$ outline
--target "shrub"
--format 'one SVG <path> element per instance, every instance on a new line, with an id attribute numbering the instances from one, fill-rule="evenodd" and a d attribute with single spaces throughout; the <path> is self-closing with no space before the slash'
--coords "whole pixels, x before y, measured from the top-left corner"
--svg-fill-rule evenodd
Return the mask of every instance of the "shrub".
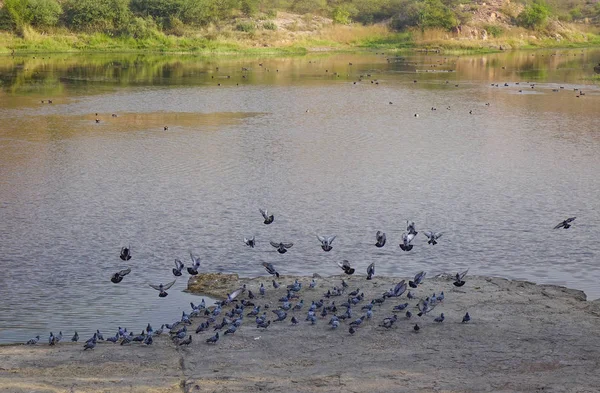
<path id="1" fill-rule="evenodd" d="M 495 25 L 485 25 L 484 28 L 487 32 L 491 36 L 496 38 L 501 36 L 504 32 L 504 30 L 502 27 Z"/>
<path id="2" fill-rule="evenodd" d="M 531 4 L 527 5 L 521 13 L 517 16 L 517 22 L 520 26 L 531 29 L 541 28 L 545 25 L 550 14 L 550 10 L 547 4 L 541 0 L 536 0 Z"/>
<path id="3" fill-rule="evenodd" d="M 113 33 L 126 30 L 132 16 L 128 6 L 129 0 L 67 0 L 64 4 L 65 13 L 64 15 L 67 26 L 76 30 L 92 32 L 104 32 Z"/>
<path id="4" fill-rule="evenodd" d="M 346 7 L 342 6 L 339 6 L 335 7 L 332 13 L 332 18 L 334 23 L 346 25 L 351 23 L 350 13 Z"/>
<path id="5" fill-rule="evenodd" d="M 274 22 L 270 21 L 266 21 L 268 22 L 264 22 L 262 26 L 264 30 L 273 30 L 273 31 L 277 30 L 277 26 Z"/>
<path id="6" fill-rule="evenodd" d="M 454 13 L 439 0 L 425 0 L 419 11 L 418 20 L 419 18 L 418 26 L 423 29 L 428 28 L 441 28 L 449 30 L 458 25 L 458 21 Z"/>
<path id="7" fill-rule="evenodd" d="M 257 13 L 258 9 L 258 1 L 256 0 L 242 0 L 241 3 L 241 10 L 243 14 L 249 17 L 253 16 Z"/>
<path id="8" fill-rule="evenodd" d="M 26 0 L 28 12 L 31 14 L 30 21 L 31 25 L 42 28 L 55 26 L 57 24 L 62 13 L 62 8 L 56 0 Z"/>
<path id="9" fill-rule="evenodd" d="M 245 32 L 252 33 L 256 30 L 256 25 L 252 22 L 241 22 L 236 25 L 236 30 L 239 31 Z"/>

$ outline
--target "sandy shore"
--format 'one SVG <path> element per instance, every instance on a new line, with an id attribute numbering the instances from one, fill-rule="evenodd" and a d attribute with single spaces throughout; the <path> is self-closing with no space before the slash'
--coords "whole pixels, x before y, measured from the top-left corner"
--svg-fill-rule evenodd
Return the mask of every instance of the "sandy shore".
<path id="1" fill-rule="evenodd" d="M 408 301 L 412 312 L 417 301 L 405 297 L 388 299 L 380 306 L 375 306 L 373 318 L 364 322 L 353 336 L 348 333 L 348 321 L 333 331 L 321 317 L 314 326 L 305 321 L 308 305 L 334 285 L 340 286 L 340 276 L 317 279 L 317 289 L 308 289 L 309 277 L 298 277 L 305 287 L 299 292 L 306 305 L 301 311 L 291 312 L 286 321 L 272 324 L 268 330 L 257 329 L 253 317 L 247 317 L 235 334 L 224 337 L 214 346 L 204 342 L 213 332 L 193 334 L 193 342 L 188 348 L 176 347 L 166 335 L 157 338 L 151 347 L 139 345 L 122 346 L 102 342 L 93 350 L 83 351 L 82 344 L 61 343 L 53 348 L 46 344 L 5 346 L 0 347 L 0 392 L 112 392 L 302 392 L 598 392 L 600 388 L 600 301 L 586 302 L 583 292 L 559 287 L 493 278 L 467 276 L 466 286 L 457 289 L 446 277 L 428 278 L 413 293 L 421 298 L 444 290 L 445 300 L 428 316 L 405 319 L 404 312 L 398 312 L 398 321 L 390 330 L 378 326 L 382 319 L 393 314 L 392 307 Z M 401 279 L 379 277 L 367 282 L 364 277 L 344 277 L 350 286 L 346 292 L 359 288 L 369 300 L 378 297 Z M 268 287 L 266 297 L 257 296 L 256 305 L 270 304 L 272 309 L 279 305 L 278 298 L 285 294 L 284 288 L 272 289 L 269 276 L 230 282 L 231 290 L 245 283 L 256 295 L 261 281 Z M 279 282 L 289 285 L 296 277 L 280 277 Z M 447 316 L 442 324 L 432 320 L 442 312 Z M 472 318 L 471 323 L 460 323 L 467 310 Z M 190 328 L 192 333 L 205 317 L 198 317 Z M 291 315 L 295 315 L 301 322 L 293 327 L 290 322 Z M 330 298 L 338 304 L 346 300 L 345 296 Z M 362 315 L 357 305 L 353 308 L 355 317 Z M 417 334 L 413 330 L 416 321 L 422 328 Z"/>

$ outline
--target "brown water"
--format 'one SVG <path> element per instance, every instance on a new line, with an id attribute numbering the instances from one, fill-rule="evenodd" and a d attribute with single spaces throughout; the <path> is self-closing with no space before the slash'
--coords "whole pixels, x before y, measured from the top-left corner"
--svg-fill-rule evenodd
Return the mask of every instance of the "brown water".
<path id="1" fill-rule="evenodd" d="M 123 325 L 133 330 L 174 320 L 197 298 L 180 291 L 186 287 L 186 273 L 163 300 L 147 284 L 171 281 L 174 257 L 189 262 L 188 249 L 201 255 L 204 271 L 234 272 L 243 275 L 265 274 L 261 261 L 273 262 L 283 274 L 340 273 L 335 263 L 347 258 L 362 273 L 374 261 L 378 275 L 411 275 L 422 269 L 430 275 L 468 269 L 473 273 L 564 285 L 584 290 L 591 299 L 600 297 L 599 243 L 600 89 L 591 80 L 594 64 L 600 63 L 600 50 L 510 52 L 478 56 L 408 55 L 393 59 L 381 54 L 322 55 L 282 58 L 217 58 L 119 55 L 82 57 L 61 55 L 0 58 L 0 283 L 0 342 L 15 342 L 61 330 L 70 336 L 75 328 L 84 337 L 99 327 L 107 336 Z M 437 246 L 430 246 L 418 234 L 413 251 L 406 253 L 397 247 L 408 218 L 415 221 L 418 229 L 445 232 Z M 314 234 L 336 234 L 333 251 L 324 253 Z M 280 256 L 267 242 L 271 240 L 295 242 L 288 253 Z M 109 282 L 111 274 L 129 265 L 133 271 L 118 285 Z M 132 244 L 134 258 L 127 264 L 118 259 L 120 246 Z M 264 226 L 257 208 L 266 207 L 276 215 L 274 224 Z M 571 230 L 552 230 L 553 226 L 569 216 L 578 216 Z M 383 249 L 374 248 L 376 230 L 385 230 L 389 242 Z M 246 248 L 241 239 L 256 234 L 256 249 Z"/>

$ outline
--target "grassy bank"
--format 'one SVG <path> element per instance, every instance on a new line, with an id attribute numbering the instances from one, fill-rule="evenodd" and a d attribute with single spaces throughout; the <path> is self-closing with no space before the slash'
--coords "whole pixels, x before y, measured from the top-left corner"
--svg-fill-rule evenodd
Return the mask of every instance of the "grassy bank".
<path id="1" fill-rule="evenodd" d="M 0 54 L 19 53 L 96 52 L 154 52 L 177 53 L 243 54 L 301 54 L 312 51 L 383 50 L 398 51 L 417 48 L 442 50 L 446 52 L 490 52 L 515 49 L 558 48 L 570 48 L 600 46 L 600 35 L 593 33 L 574 32 L 559 39 L 541 35 L 537 37 L 522 29 L 516 29 L 496 37 L 491 36 L 486 39 L 467 37 L 441 30 L 413 30 L 399 33 L 391 31 L 384 26 L 340 25 L 332 25 L 310 33 L 300 32 L 259 30 L 250 32 L 243 32 L 232 30 L 214 30 L 192 31 L 180 36 L 170 35 L 157 31 L 145 38 L 121 37 L 112 37 L 103 33 L 85 34 L 59 30 L 49 33 L 40 33 L 29 27 L 24 29 L 20 35 L 6 32 L 0 33 Z"/>

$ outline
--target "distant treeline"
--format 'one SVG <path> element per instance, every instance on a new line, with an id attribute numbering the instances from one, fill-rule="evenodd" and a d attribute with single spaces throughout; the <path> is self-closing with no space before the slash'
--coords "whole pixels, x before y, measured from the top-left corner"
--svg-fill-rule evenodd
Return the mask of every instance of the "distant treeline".
<path id="1" fill-rule="evenodd" d="M 366 24 L 386 22 L 394 29 L 401 30 L 408 27 L 452 29 L 462 24 L 467 24 L 477 6 L 477 2 L 466 0 L 4 0 L 0 13 L 0 29 L 18 32 L 26 26 L 31 26 L 41 31 L 63 28 L 78 32 L 101 32 L 111 35 L 118 35 L 142 38 L 155 31 L 181 35 L 189 27 L 200 27 L 212 24 L 218 25 L 228 23 L 238 17 L 258 17 L 269 19 L 275 18 L 278 10 L 304 14 L 320 15 L 332 18 L 335 23 L 344 24 L 355 22 Z M 548 19 L 553 16 L 561 20 L 570 21 L 582 19 L 598 20 L 600 13 L 600 2 L 593 0 L 555 0 L 549 4 L 542 0 L 525 1 L 523 11 L 513 17 L 514 24 L 533 29 L 543 27 Z"/>

